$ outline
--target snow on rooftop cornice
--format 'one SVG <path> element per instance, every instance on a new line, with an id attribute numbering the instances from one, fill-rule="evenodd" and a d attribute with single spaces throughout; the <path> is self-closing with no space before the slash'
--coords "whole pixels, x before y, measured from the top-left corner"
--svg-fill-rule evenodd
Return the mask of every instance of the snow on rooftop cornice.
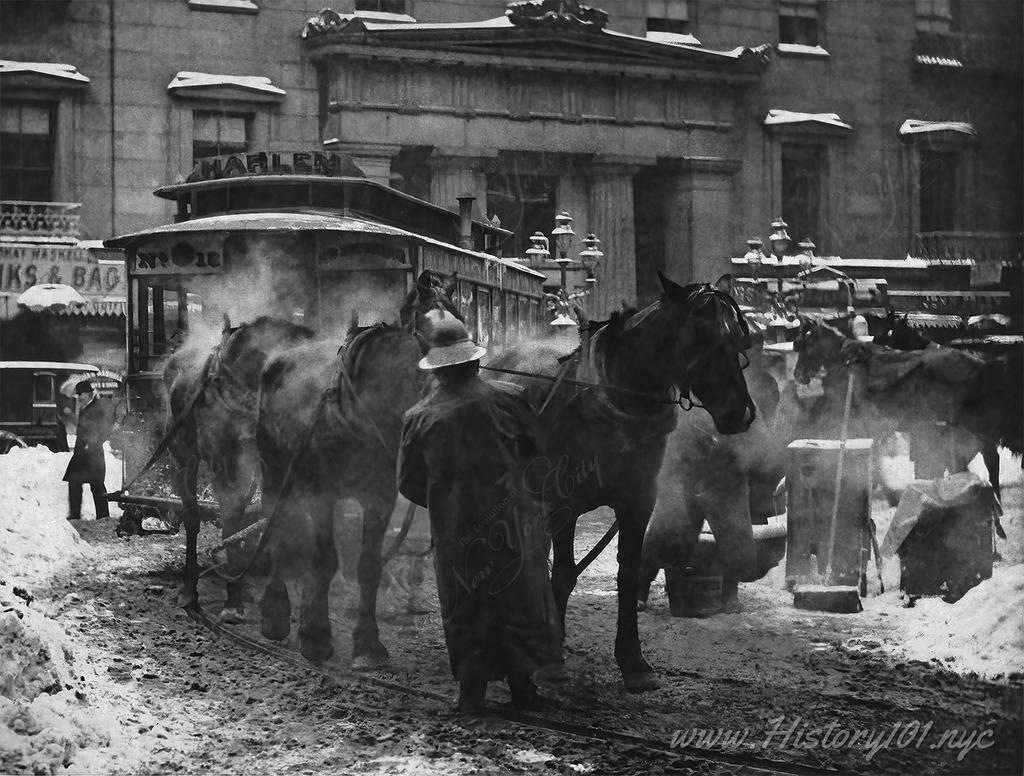
<path id="1" fill-rule="evenodd" d="M 817 45 L 812 45 L 788 43 L 778 43 L 777 48 L 780 55 L 799 56 L 807 58 L 830 58 L 830 53 L 822 47 Z"/>
<path id="2" fill-rule="evenodd" d="M 696 47 L 700 47 L 701 43 L 695 36 L 688 34 L 681 34 L 659 31 L 647 31 L 645 36 L 647 40 L 658 43 Z"/>
<path id="3" fill-rule="evenodd" d="M 937 56 L 925 54 L 917 54 L 914 61 L 918 64 L 932 66 L 958 68 L 962 68 L 964 64 L 958 59 L 954 58 Z"/>
<path id="4" fill-rule="evenodd" d="M 273 85 L 269 78 L 260 76 L 240 76 L 179 71 L 167 87 L 168 91 L 174 91 L 187 89 L 221 87 L 231 87 L 254 92 L 283 97 L 287 92 Z"/>
<path id="5" fill-rule="evenodd" d="M 357 32 L 361 31 L 374 32 L 393 30 L 413 31 L 432 30 L 504 29 L 514 26 L 506 16 L 471 22 L 433 23 L 418 23 L 413 17 L 402 14 L 392 14 L 362 11 L 349 14 L 341 14 L 329 9 L 324 9 L 316 15 L 308 19 L 300 36 L 305 39 L 336 32 L 348 31 Z"/>
<path id="6" fill-rule="evenodd" d="M 404 32 L 449 30 L 453 31 L 510 29 L 517 26 L 506 16 L 470 22 L 449 22 L 437 23 L 372 21 L 368 12 L 341 14 L 329 9 L 325 9 L 308 19 L 302 32 L 302 38 L 307 39 L 337 32 L 377 32 L 400 31 Z M 642 37 L 604 28 L 587 30 L 594 34 L 635 41 L 668 49 L 688 49 L 728 59 L 756 58 L 766 62 L 772 48 L 767 44 L 751 48 L 740 46 L 728 51 L 705 49 L 694 36 L 652 32 Z M 377 14 L 377 16 L 397 16 L 389 14 Z M 538 27 L 526 27 L 533 30 Z"/>
<path id="7" fill-rule="evenodd" d="M 977 133 L 972 124 L 965 122 L 943 121 L 928 121 L 908 119 L 901 126 L 897 133 L 901 137 L 947 131 L 959 133 L 972 137 L 977 137 Z"/>
<path id="8" fill-rule="evenodd" d="M 77 67 L 67 64 L 31 62 L 0 60 L 0 75 L 20 73 L 31 73 L 81 83 L 89 83 L 90 79 L 77 71 Z"/>
<path id="9" fill-rule="evenodd" d="M 838 114 L 832 113 L 810 113 L 798 112 L 776 109 L 770 109 L 764 121 L 764 126 L 774 126 L 807 123 L 812 123 L 825 125 L 847 130 L 853 129 L 851 125 L 842 121 Z"/>

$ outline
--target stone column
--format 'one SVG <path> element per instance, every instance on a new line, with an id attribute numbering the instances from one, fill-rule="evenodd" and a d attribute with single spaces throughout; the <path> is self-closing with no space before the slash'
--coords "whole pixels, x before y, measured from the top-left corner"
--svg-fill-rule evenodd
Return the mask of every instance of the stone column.
<path id="1" fill-rule="evenodd" d="M 605 255 L 597 272 L 598 283 L 588 298 L 587 311 L 592 320 L 606 319 L 612 311 L 620 309 L 623 301 L 629 306 L 636 305 L 636 278 L 635 229 L 633 191 L 633 177 L 637 165 L 599 162 L 591 166 L 589 173 L 589 217 L 586 225 L 601 241 L 601 249 Z"/>
<path id="2" fill-rule="evenodd" d="M 486 178 L 485 167 L 489 156 L 452 154 L 435 151 L 428 161 L 431 171 L 430 200 L 435 204 L 454 211 L 458 210 L 458 197 L 468 192 L 477 198 L 474 207 L 474 218 L 481 219 L 489 217 L 486 211 Z"/>
<path id="3" fill-rule="evenodd" d="M 739 230 L 739 220 L 733 201 L 733 173 L 740 168 L 738 160 L 712 158 L 679 160 L 677 176 L 668 189 L 665 205 L 667 229 L 665 237 L 666 276 L 680 284 L 699 282 L 711 283 L 730 271 L 730 258 L 744 239 Z"/>

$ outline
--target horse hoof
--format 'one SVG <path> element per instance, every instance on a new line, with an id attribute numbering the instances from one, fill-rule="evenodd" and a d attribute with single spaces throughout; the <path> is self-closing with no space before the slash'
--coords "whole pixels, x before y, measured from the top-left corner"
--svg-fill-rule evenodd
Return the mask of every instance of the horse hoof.
<path id="1" fill-rule="evenodd" d="M 637 611 L 642 612 L 647 610 L 648 605 L 646 600 L 638 600 L 637 605 Z"/>
<path id="2" fill-rule="evenodd" d="M 627 692 L 634 693 L 639 693 L 651 691 L 658 689 L 660 685 L 654 677 L 653 672 L 634 672 L 623 675 L 624 686 Z"/>
<path id="3" fill-rule="evenodd" d="M 723 607 L 722 609 L 723 613 L 730 614 L 740 613 L 745 609 L 738 599 L 723 600 Z"/>
<path id="4" fill-rule="evenodd" d="M 220 622 L 226 624 L 237 624 L 245 621 L 246 620 L 242 606 L 236 607 L 226 607 L 221 611 L 220 618 Z"/>
<path id="5" fill-rule="evenodd" d="M 194 590 L 181 589 L 178 593 L 178 604 L 180 608 L 187 610 L 194 611 L 199 609 L 198 593 Z"/>
<path id="6" fill-rule="evenodd" d="M 287 619 L 282 620 L 263 617 L 261 621 L 260 631 L 263 636 L 269 640 L 274 641 L 282 641 L 287 638 L 290 632 L 290 621 Z"/>
<path id="7" fill-rule="evenodd" d="M 354 655 L 352 662 L 352 671 L 369 671 L 376 670 L 387 667 L 390 661 L 390 657 L 385 648 L 382 652 L 375 652 L 366 654 Z"/>
<path id="8" fill-rule="evenodd" d="M 320 663 L 328 660 L 334 655 L 334 648 L 330 638 L 304 638 L 300 640 L 300 652 L 309 661 L 315 663 Z"/>
<path id="9" fill-rule="evenodd" d="M 539 684 L 567 684 L 570 680 L 570 676 L 564 664 L 555 664 L 539 668 L 533 675 L 533 680 Z"/>

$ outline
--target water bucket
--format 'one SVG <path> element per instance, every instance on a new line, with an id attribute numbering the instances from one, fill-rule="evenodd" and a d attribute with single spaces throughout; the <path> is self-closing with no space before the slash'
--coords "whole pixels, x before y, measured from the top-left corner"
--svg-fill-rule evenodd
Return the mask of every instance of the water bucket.
<path id="1" fill-rule="evenodd" d="M 666 588 L 671 614 L 675 617 L 708 617 L 723 612 L 722 587 L 722 575 L 689 567 L 665 567 Z"/>

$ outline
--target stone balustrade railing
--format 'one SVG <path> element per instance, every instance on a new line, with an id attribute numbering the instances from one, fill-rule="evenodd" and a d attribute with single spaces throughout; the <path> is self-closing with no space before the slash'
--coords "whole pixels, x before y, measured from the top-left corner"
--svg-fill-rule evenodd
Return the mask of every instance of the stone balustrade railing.
<path id="1" fill-rule="evenodd" d="M 935 231 L 915 234 L 912 255 L 916 258 L 935 260 L 972 260 L 977 263 L 1021 264 L 1022 234 L 1010 232 L 969 232 Z"/>
<path id="2" fill-rule="evenodd" d="M 76 238 L 80 237 L 80 203 L 23 201 L 5 200 L 0 202 L 0 236 L 43 238 L 47 237 Z"/>

